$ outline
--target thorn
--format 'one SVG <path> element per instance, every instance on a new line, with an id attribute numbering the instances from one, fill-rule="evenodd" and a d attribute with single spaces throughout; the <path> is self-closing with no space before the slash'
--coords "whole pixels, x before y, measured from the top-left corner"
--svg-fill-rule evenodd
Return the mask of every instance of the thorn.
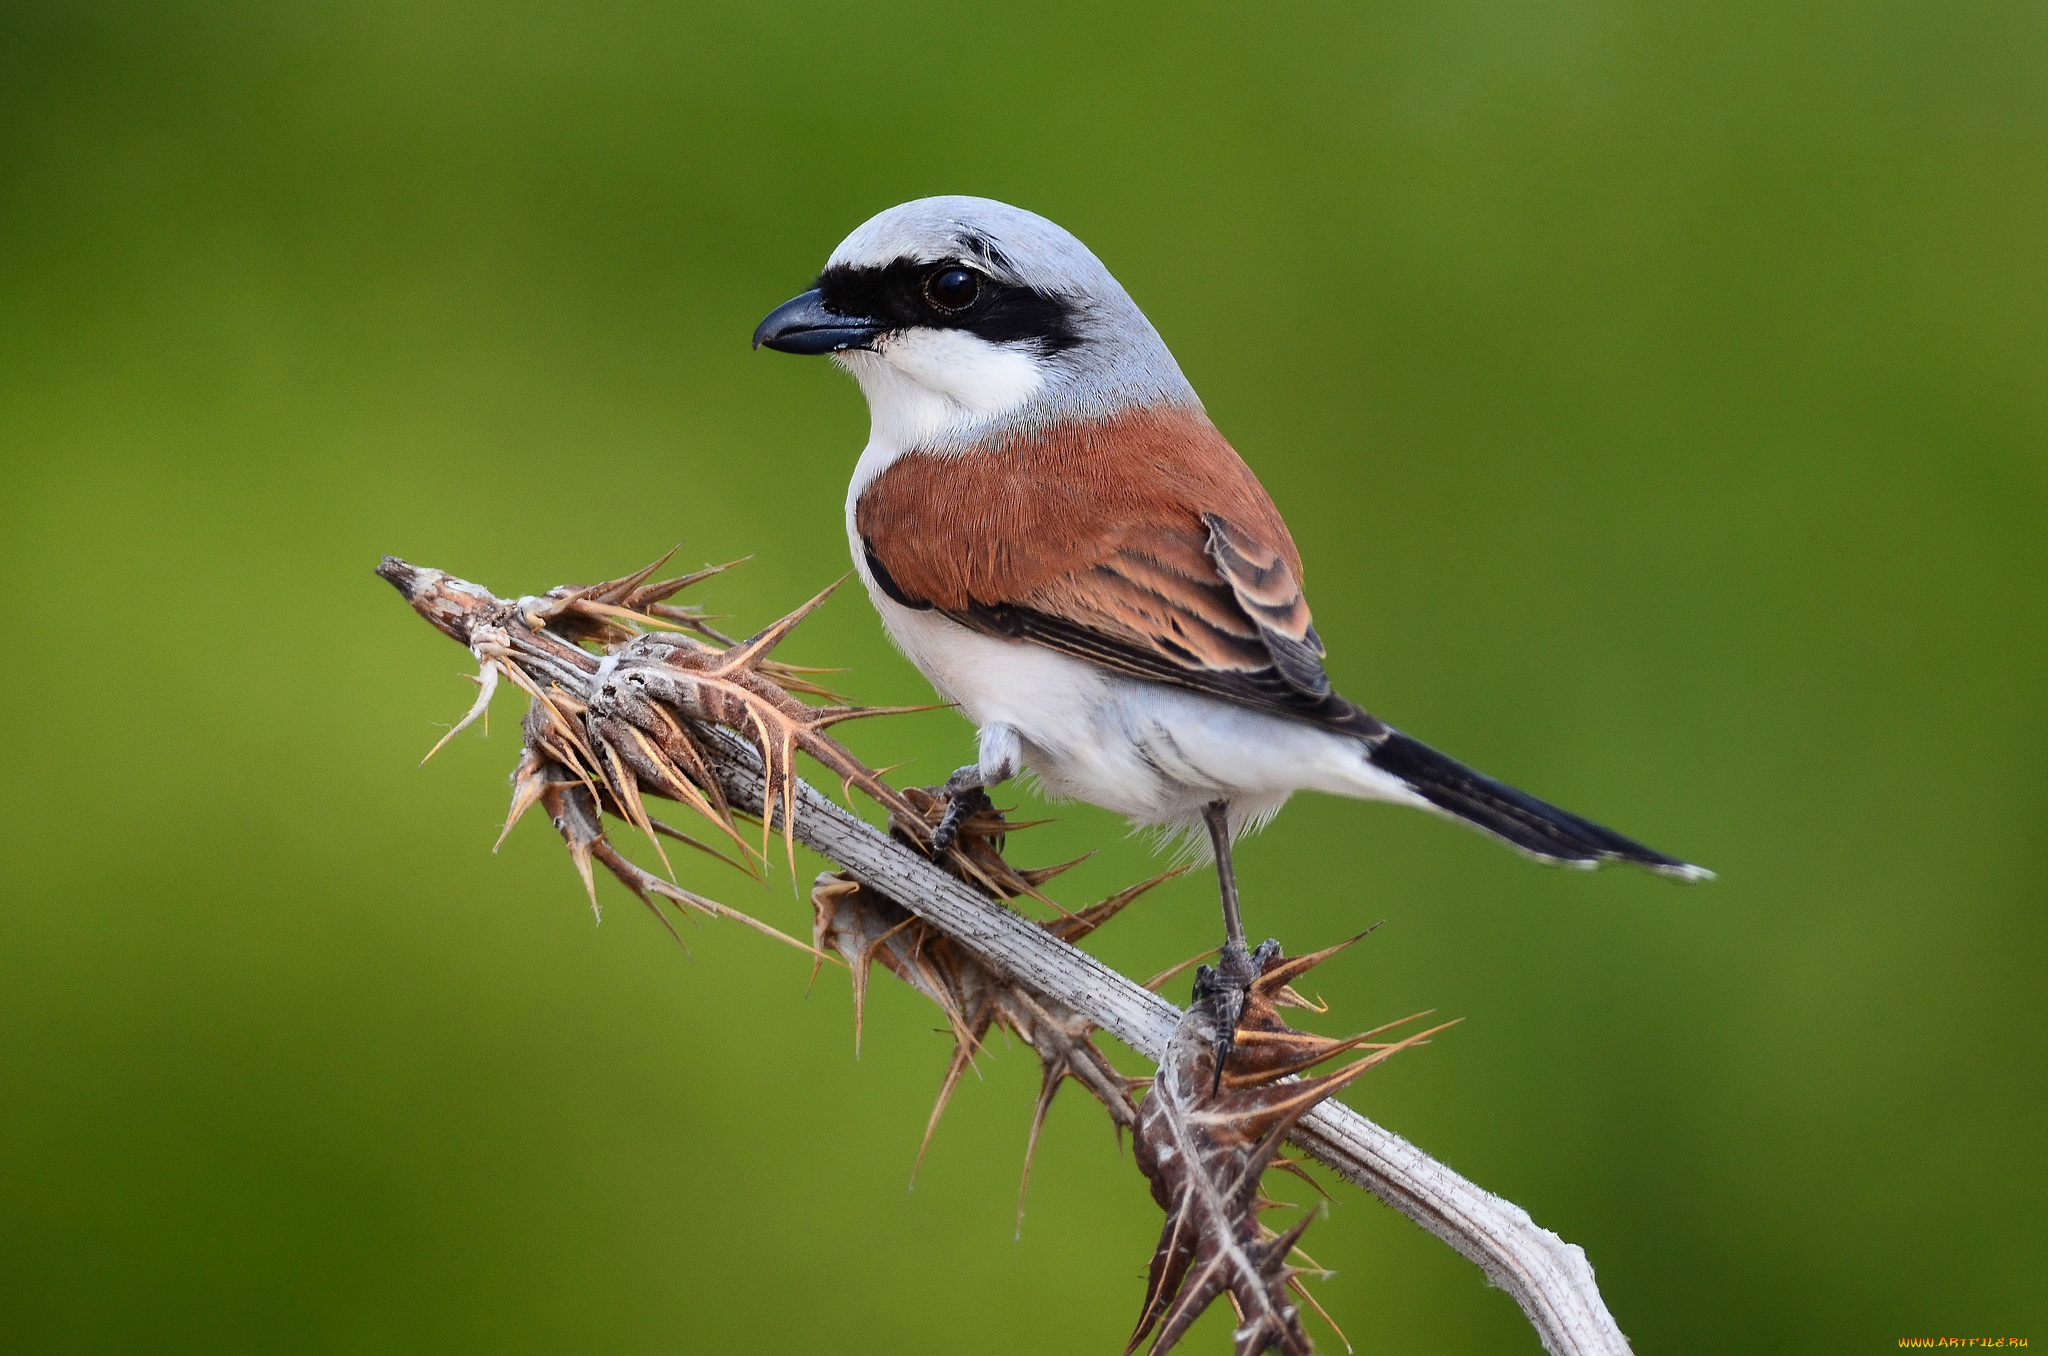
<path id="1" fill-rule="evenodd" d="M 591 591 L 601 589 L 622 596 L 634 591 L 673 557 L 682 546 L 679 542 L 657 559 L 628 576 L 595 586 Z"/>
<path id="2" fill-rule="evenodd" d="M 705 753 L 692 734 L 663 708 L 657 705 L 650 708 L 666 725 L 666 737 L 658 745 L 643 737 L 640 742 L 641 749 L 662 774 L 668 783 L 665 793 L 686 803 L 720 827 L 744 849 L 746 843 L 738 838 L 731 824 L 731 809 L 708 766 Z"/>
<path id="3" fill-rule="evenodd" d="M 1058 922 L 1047 926 L 1063 940 L 1072 943 L 1090 935 L 1132 903 L 1156 887 L 1187 872 L 1191 867 L 1183 866 L 1175 868 L 1129 887 L 1071 917 L 1075 920 L 1073 925 L 1063 926 Z"/>
<path id="4" fill-rule="evenodd" d="M 629 607 L 582 598 L 570 602 L 565 610 L 583 614 L 617 618 L 654 627 L 666 631 L 691 631 L 691 627 L 659 616 L 635 610 Z"/>
<path id="5" fill-rule="evenodd" d="M 671 881 L 675 878 L 674 869 L 647 814 L 638 787 L 636 773 L 610 741 L 601 737 L 597 740 L 612 773 L 612 789 L 628 820 L 653 844 Z"/>
<path id="6" fill-rule="evenodd" d="M 1307 1184 L 1326 1200 L 1334 1203 L 1335 1197 L 1319 1182 L 1305 1170 L 1299 1159 L 1274 1159 L 1269 1166 L 1298 1178 Z"/>
<path id="7" fill-rule="evenodd" d="M 927 705 L 874 707 L 842 706 L 812 707 L 810 722 L 813 730 L 822 730 L 850 720 L 924 712 L 943 708 L 943 704 L 925 704 Z"/>
<path id="8" fill-rule="evenodd" d="M 492 847 L 493 854 L 498 851 L 516 823 L 540 800 L 548 784 L 542 759 L 533 749 L 529 748 L 523 752 L 521 763 L 515 774 L 513 799 L 500 835 Z"/>
<path id="9" fill-rule="evenodd" d="M 699 570 L 658 583 L 645 590 L 644 604 L 659 604 L 683 589 L 722 573 L 753 559 L 751 554 L 723 564 L 707 566 Z"/>
<path id="10" fill-rule="evenodd" d="M 717 780 L 711 775 L 693 738 L 660 707 L 654 708 L 668 724 L 673 739 L 669 742 L 680 759 L 670 759 L 661 749 L 642 743 L 643 752 L 652 748 L 648 758 L 668 779 L 667 791 L 713 824 L 728 836 L 742 853 L 742 861 L 733 864 L 750 876 L 760 879 L 747 856 L 752 847 L 738 832 L 732 821 L 732 810 L 719 792 L 714 801 L 703 788 L 717 792 Z M 678 761 L 687 763 L 687 767 L 677 767 Z"/>
<path id="11" fill-rule="evenodd" d="M 764 658 L 799 624 L 831 595 L 849 576 L 843 575 L 807 602 L 736 647 L 727 651 L 715 672 L 721 676 L 745 670 Z"/>
<path id="12" fill-rule="evenodd" d="M 1329 1327 L 1346 1348 L 1347 1353 L 1355 1353 L 1355 1348 L 1343 1331 L 1334 1321 L 1325 1309 L 1313 1296 L 1298 1276 L 1289 1278 L 1288 1289 L 1312 1308 L 1325 1325 Z"/>
<path id="13" fill-rule="evenodd" d="M 584 885 L 596 921 L 601 924 L 602 920 L 601 907 L 597 897 L 591 865 L 591 852 L 589 846 L 570 843 L 570 851 L 574 865 Z"/>
<path id="14" fill-rule="evenodd" d="M 660 819 L 649 819 L 656 832 L 721 861 L 747 874 L 753 874 L 746 865 L 732 858 L 713 846 L 680 831 Z"/>
<path id="15" fill-rule="evenodd" d="M 1031 1121 L 1019 1190 L 1013 1241 L 1021 1241 L 1022 1225 L 1025 1213 L 1026 1195 L 1037 1148 L 1051 1105 L 1067 1073 L 1065 1055 L 1045 1060 L 1040 1090 Z"/>
<path id="16" fill-rule="evenodd" d="M 777 672 L 802 675 L 833 674 L 853 671 L 851 666 L 817 666 L 797 665 L 779 661 L 768 661 Z"/>
<path id="17" fill-rule="evenodd" d="M 439 740 L 419 762 L 422 766 L 460 732 L 486 713 L 490 702 L 495 693 L 501 668 L 495 658 L 483 661 L 478 675 L 464 675 L 478 684 L 480 690 L 475 702 L 464 717 Z"/>
<path id="18" fill-rule="evenodd" d="M 1280 963 L 1263 971 L 1255 981 L 1263 991 L 1272 992 L 1329 958 L 1347 949 L 1375 931 L 1381 924 L 1376 923 L 1364 930 L 1323 950 L 1296 957 L 1283 958 Z"/>
<path id="19" fill-rule="evenodd" d="M 956 1043 L 922 1139 L 914 1164 L 907 1191 L 914 1191 L 915 1181 L 937 1125 L 957 1086 L 961 1075 L 970 1063 L 971 1057 L 966 1048 Z"/>
<path id="20" fill-rule="evenodd" d="M 1144 982 L 1142 987 L 1157 992 L 1164 984 L 1185 971 L 1218 954 L 1220 947 L 1212 947 L 1185 960 Z"/>
<path id="21" fill-rule="evenodd" d="M 659 884 L 601 841 L 592 847 L 618 880 L 629 888 L 683 950 L 686 957 L 693 957 L 687 944 L 675 926 L 649 895 L 647 884 Z"/>
<path id="22" fill-rule="evenodd" d="M 1017 874 L 1030 885 L 1035 888 L 1092 859 L 1099 850 L 1092 849 L 1079 856 L 1064 862 L 1037 868 L 1019 869 Z M 1023 824 L 1005 824 L 1005 834 L 1051 821 L 1037 821 Z"/>

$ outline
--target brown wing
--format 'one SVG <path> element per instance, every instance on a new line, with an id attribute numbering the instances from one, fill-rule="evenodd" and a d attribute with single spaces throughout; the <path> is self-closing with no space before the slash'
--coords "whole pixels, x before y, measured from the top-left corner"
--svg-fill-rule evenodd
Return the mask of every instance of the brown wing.
<path id="1" fill-rule="evenodd" d="M 1149 411 L 1099 423 L 1046 430 L 960 455 L 911 454 L 896 461 L 862 492 L 855 522 L 878 585 L 905 607 L 932 608 L 978 631 L 1048 646 L 1118 671 L 1373 736 L 1384 727 L 1331 691 L 1300 582 L 1300 557 L 1275 507 L 1241 458 L 1199 412 Z"/>

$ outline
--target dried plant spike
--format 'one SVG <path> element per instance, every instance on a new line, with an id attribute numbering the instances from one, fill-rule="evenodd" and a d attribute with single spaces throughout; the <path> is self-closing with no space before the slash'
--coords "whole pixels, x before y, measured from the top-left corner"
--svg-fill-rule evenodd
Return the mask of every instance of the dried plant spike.
<path id="1" fill-rule="evenodd" d="M 579 590 L 582 595 L 608 602 L 622 599 L 630 595 L 663 566 L 682 548 L 679 542 L 662 555 L 647 565 L 629 575 Z"/>
<path id="2" fill-rule="evenodd" d="M 1322 950 L 1297 957 L 1280 957 L 1254 981 L 1255 986 L 1266 993 L 1277 993 L 1295 979 L 1326 960 L 1346 950 L 1368 936 L 1381 925 L 1376 923 L 1358 933 Z"/>
<path id="3" fill-rule="evenodd" d="M 936 1097 L 914 1160 L 908 1189 L 914 1190 L 916 1180 L 938 1124 L 964 1072 L 972 1063 L 971 1051 L 964 1045 L 956 1044 L 945 1071 L 940 1089 Z"/>
<path id="4" fill-rule="evenodd" d="M 745 912 L 649 876 L 649 889 L 680 904 L 686 903 L 718 917 L 737 922 L 779 942 L 810 955 L 818 962 L 838 962 L 833 958 Z"/>
<path id="5" fill-rule="evenodd" d="M 746 556 L 721 564 L 708 566 L 692 572 L 637 589 L 628 599 L 629 605 L 640 611 L 645 611 L 649 606 L 662 603 L 679 591 L 719 575 L 751 560 L 753 556 Z M 675 554 L 673 550 L 658 563 L 664 563 Z"/>
<path id="6" fill-rule="evenodd" d="M 1284 1172 L 1307 1184 L 1325 1201 L 1334 1202 L 1335 1198 L 1325 1187 L 1306 1171 L 1300 1159 L 1281 1157 L 1276 1157 L 1269 1166 L 1270 1169 Z"/>
<path id="7" fill-rule="evenodd" d="M 1040 886 L 1068 871 L 1085 863 L 1097 855 L 1098 849 L 1091 850 L 1067 861 L 1043 867 L 1019 869 L 1018 874 L 1034 887 Z M 1034 821 L 1010 826 L 1011 832 L 1032 827 L 1049 821 Z"/>
<path id="8" fill-rule="evenodd" d="M 1311 1308 L 1344 1346 L 1347 1353 L 1355 1352 L 1355 1348 L 1341 1328 L 1308 1289 L 1299 1274 L 1290 1276 L 1288 1283 L 1288 1291 Z M 1332 1273 L 1318 1271 L 1326 1278 Z"/>
<path id="9" fill-rule="evenodd" d="M 570 721 L 554 698 L 524 673 L 517 663 L 505 665 L 504 670 L 514 683 L 525 691 L 538 711 L 545 713 L 546 736 L 551 743 L 561 741 L 561 760 L 573 770 L 579 779 L 594 787 L 603 781 L 597 767 L 597 759 L 585 742 L 582 734 Z"/>
<path id="10" fill-rule="evenodd" d="M 822 955 L 828 946 L 838 951 L 849 966 L 854 1015 L 854 1054 L 859 1059 L 862 1038 L 866 994 L 873 958 L 861 934 L 863 917 L 869 910 L 862 908 L 860 898 L 866 887 L 843 874 L 821 873 L 814 881 L 812 895 L 814 910 L 813 945 Z"/>
<path id="11" fill-rule="evenodd" d="M 1079 912 L 1044 924 L 1048 930 L 1066 942 L 1073 943 L 1091 934 L 1153 889 L 1186 873 L 1190 868 L 1183 866 L 1174 868 L 1137 883 Z M 1081 858 L 1057 868 L 1062 870 L 1087 858 Z"/>
<path id="12" fill-rule="evenodd" d="M 950 878 L 915 848 L 930 836 L 902 796 L 826 735 L 815 709 L 795 700 L 799 669 L 757 655 L 746 671 L 724 670 L 725 656 L 744 645 L 716 630 L 701 608 L 669 608 L 647 582 L 622 598 L 594 586 L 556 590 L 550 599 L 504 599 L 452 575 L 386 556 L 377 570 L 427 622 L 470 649 L 480 664 L 493 660 L 533 704 L 522 726 L 526 748 L 507 825 L 535 802 L 548 807 L 596 910 L 593 861 L 619 856 L 602 840 L 602 814 L 631 818 L 591 747 L 588 701 L 598 669 L 668 677 L 667 693 L 631 723 L 661 749 L 693 796 L 729 829 L 734 819 L 784 824 L 813 849 L 879 888 L 843 881 L 858 907 L 833 911 L 853 935 L 829 938 L 833 952 L 878 960 L 976 1033 L 996 1024 L 1026 1040 L 1046 1063 L 1062 1057 L 1106 1107 L 1117 1130 L 1134 1120 L 1133 1091 L 1169 1082 L 1126 1077 L 1102 1060 L 1089 1037 L 1096 1023 L 1141 1054 L 1164 1060 L 1180 1015 L 1167 1001 L 1061 942 L 1056 932 L 986 898 L 1010 885 L 988 862 L 948 863 Z M 1607 1312 L 1584 1253 L 1391 1133 L 1328 1100 L 1305 1107 L 1296 1088 L 1233 1086 L 1220 1096 L 1259 1095 L 1261 1115 L 1274 1121 L 1256 1148 L 1268 1153 L 1284 1136 L 1421 1225 L 1478 1265 L 1520 1305 L 1549 1351 L 1577 1356 L 1625 1356 L 1630 1348 Z M 857 785 L 891 815 L 894 843 L 794 779 L 781 738 L 762 739 L 757 717 L 772 710 L 767 726 L 828 767 L 848 794 Z M 913 916 L 878 890 L 901 895 L 918 921 L 870 952 L 860 931 L 893 910 L 884 932 Z M 1431 1034 L 1396 1043 L 1341 1042 L 1364 1053 L 1328 1086 Z M 1282 1258 L 1268 1260 L 1301 1302 L 1300 1269 Z M 1171 1314 L 1152 1313 L 1156 1350 L 1172 1344 Z M 1284 982 L 1265 996 L 1276 1007 L 1301 996 Z M 611 745 L 634 765 L 636 741 L 615 733 Z M 667 795 L 636 765 L 641 795 Z M 1244 1307 L 1246 1328 L 1262 1322 L 1256 1299 Z M 688 632 L 639 629 L 666 618 Z M 855 991 L 863 993 L 868 971 L 854 965 Z M 640 612 L 637 618 L 601 611 L 598 604 Z M 526 607 L 543 626 L 529 630 Z"/>
<path id="13" fill-rule="evenodd" d="M 599 736 L 597 743 L 603 754 L 610 774 L 612 789 L 627 818 L 653 845 L 662 862 L 664 870 L 672 881 L 675 877 L 674 868 L 646 810 L 640 794 L 637 773 L 627 765 L 615 745 Z"/>
<path id="14" fill-rule="evenodd" d="M 948 708 L 949 704 L 935 704 L 875 707 L 840 705 L 810 708 L 812 728 L 820 730 L 848 721 L 883 716 L 915 714 Z"/>
<path id="15" fill-rule="evenodd" d="M 724 615 L 704 613 L 692 607 L 677 607 L 654 602 L 645 609 L 648 615 L 673 622 L 690 632 L 703 637 L 720 648 L 729 648 L 739 642 L 713 626 L 711 622 L 725 619 Z"/>
<path id="16" fill-rule="evenodd" d="M 956 878 L 998 901 L 1028 896 L 1054 909 L 1066 919 L 1076 916 L 1038 889 L 1034 875 L 1056 874 L 1074 862 L 1050 869 L 1020 870 L 1009 863 L 1001 851 L 1009 834 L 1050 821 L 1013 824 L 992 806 L 975 811 L 960 825 L 954 841 L 940 865 Z M 941 787 L 909 787 L 900 792 L 901 809 L 892 809 L 889 822 L 892 834 L 901 841 L 924 849 L 929 844 L 947 805 Z"/>
<path id="17" fill-rule="evenodd" d="M 1042 1067 L 1041 1085 L 1030 1119 L 1026 1147 L 1018 1191 L 1013 1239 L 1021 1240 L 1023 1221 L 1025 1216 L 1028 1187 L 1041 1135 L 1053 1102 L 1062 1083 L 1071 1074 L 1063 1065 L 1048 1061 Z"/>
<path id="18" fill-rule="evenodd" d="M 1150 1336 L 1152 1353 L 1168 1353 L 1211 1302 L 1225 1295 L 1240 1315 L 1234 1338 L 1239 1356 L 1274 1350 L 1297 1356 L 1312 1351 L 1294 1300 L 1300 1271 L 1286 1259 L 1318 1212 L 1312 1210 L 1277 1235 L 1259 1223 L 1258 1214 L 1275 1205 L 1261 1190 L 1262 1175 L 1269 1166 L 1298 1167 L 1278 1160 L 1278 1147 L 1304 1115 L 1378 1063 L 1433 1033 L 1371 1048 L 1363 1057 L 1329 1075 L 1299 1077 L 1306 1068 L 1368 1044 L 1366 1035 L 1339 1040 L 1295 1030 L 1279 1020 L 1276 1000 L 1294 979 L 1342 947 L 1295 958 L 1261 952 L 1262 968 L 1245 997 L 1227 1067 L 1218 1068 L 1217 1025 L 1236 1002 L 1230 983 L 1206 967 L 1197 973 L 1194 1002 L 1176 1028 L 1140 1114 L 1134 1143 L 1138 1162 L 1167 1216 L 1150 1269 L 1145 1297 L 1127 1351 L 1135 1351 Z"/>
<path id="19" fill-rule="evenodd" d="M 500 670 L 499 666 L 494 660 L 484 660 L 475 679 L 479 688 L 478 696 L 469 711 L 435 743 L 420 761 L 422 767 L 444 746 L 471 724 L 481 717 L 487 718 L 488 707 L 496 692 Z"/>
<path id="20" fill-rule="evenodd" d="M 686 955 L 690 954 L 687 944 L 680 932 L 655 901 L 649 888 L 640 880 L 622 868 L 630 865 L 606 844 L 593 845 L 593 853 L 633 893 L 684 951 Z"/>
<path id="21" fill-rule="evenodd" d="M 625 857 L 601 834 L 591 843 L 591 853 L 623 884 L 651 909 L 680 944 L 683 940 L 667 918 L 654 904 L 651 896 L 665 898 L 680 907 L 694 908 L 705 914 L 738 922 L 780 942 L 811 955 L 819 962 L 832 959 L 819 950 L 744 912 L 697 894 L 645 871 Z"/>
<path id="22" fill-rule="evenodd" d="M 697 851 L 712 857 L 749 875 L 753 874 L 748 865 L 727 855 L 714 846 L 681 831 L 659 819 L 649 819 L 656 833 L 679 842 Z"/>
<path id="23" fill-rule="evenodd" d="M 682 623 L 658 616 L 646 614 L 621 604 L 608 603 L 586 598 L 578 598 L 570 601 L 565 610 L 580 613 L 587 617 L 602 619 L 613 618 L 639 626 L 646 626 L 683 631 L 691 629 Z"/>
<path id="24" fill-rule="evenodd" d="M 602 907 L 597 897 L 592 866 L 592 850 L 589 843 L 570 838 L 568 845 L 573 864 L 584 886 L 596 922 L 602 923 Z"/>
<path id="25" fill-rule="evenodd" d="M 733 821 L 733 813 L 716 778 L 712 776 L 694 737 L 669 714 L 657 705 L 653 709 L 665 725 L 663 741 L 657 746 L 642 736 L 651 765 L 660 773 L 659 791 L 696 811 L 733 841 L 741 853 L 741 859 L 733 864 L 756 879 L 761 878 L 748 857 L 752 847 L 739 833 Z"/>
<path id="26" fill-rule="evenodd" d="M 539 596 L 519 598 L 514 606 L 518 619 L 531 633 L 557 629 L 569 640 L 609 643 L 630 639 L 635 627 L 610 620 L 617 612 L 615 605 L 663 564 L 678 548 L 672 548 L 670 552 L 633 574 L 596 584 L 558 586 Z M 644 620 L 629 613 L 623 619 L 630 624 Z"/>
<path id="27" fill-rule="evenodd" d="M 1130 1096 L 1134 1083 L 1115 1070 L 1088 1037 L 1093 1026 L 1063 1008 L 1000 979 L 949 938 L 934 932 L 923 920 L 857 882 L 831 874 L 820 876 L 813 886 L 816 944 L 835 948 L 851 965 L 856 1007 L 856 1040 L 861 1030 L 868 972 L 876 962 L 926 994 L 945 1013 L 955 1043 L 917 1153 L 911 1181 L 927 1154 L 944 1111 L 992 1028 L 1015 1034 L 1035 1050 L 1042 1064 L 1041 1089 L 1028 1138 L 1024 1171 L 1019 1190 L 1019 1219 L 1044 1118 L 1060 1083 L 1073 1077 L 1103 1104 L 1117 1125 L 1132 1124 L 1137 1113 Z M 1132 890 L 1110 900 L 1105 916 L 1142 891 Z M 1055 920 L 1043 926 L 1057 931 L 1065 920 Z"/>
<path id="28" fill-rule="evenodd" d="M 539 801 L 547 783 L 544 761 L 531 747 L 522 750 L 521 760 L 512 777 L 513 795 L 507 817 L 499 836 L 492 848 L 493 854 L 499 850 L 517 822 Z"/>
<path id="29" fill-rule="evenodd" d="M 824 603 L 850 576 L 843 575 L 805 603 L 740 644 L 726 652 L 720 671 L 729 673 L 751 668 L 770 653 L 813 611 Z"/>
<path id="30" fill-rule="evenodd" d="M 1143 982 L 1142 987 L 1156 993 L 1168 982 L 1179 975 L 1217 955 L 1220 948 L 1212 947 L 1184 960 Z"/>

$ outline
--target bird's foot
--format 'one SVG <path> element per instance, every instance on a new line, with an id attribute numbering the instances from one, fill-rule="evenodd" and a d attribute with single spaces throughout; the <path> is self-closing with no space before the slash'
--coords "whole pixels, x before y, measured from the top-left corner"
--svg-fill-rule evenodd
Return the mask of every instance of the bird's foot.
<path id="1" fill-rule="evenodd" d="M 1211 1095 L 1218 1091 L 1227 1064 L 1235 1048 L 1237 1030 L 1254 982 L 1272 959 L 1280 953 L 1281 945 L 1277 939 L 1268 939 L 1254 951 L 1248 952 L 1241 943 L 1227 942 L 1219 953 L 1217 965 L 1197 967 L 1192 995 L 1197 1003 L 1206 998 L 1213 1002 L 1215 1013 L 1214 1075 Z"/>
<path id="2" fill-rule="evenodd" d="M 931 855 L 935 859 L 943 857 L 956 841 L 964 824 L 977 813 L 995 809 L 984 787 L 977 783 L 955 785 L 959 778 L 957 773 L 947 784 L 944 791 L 946 807 L 932 835 Z"/>

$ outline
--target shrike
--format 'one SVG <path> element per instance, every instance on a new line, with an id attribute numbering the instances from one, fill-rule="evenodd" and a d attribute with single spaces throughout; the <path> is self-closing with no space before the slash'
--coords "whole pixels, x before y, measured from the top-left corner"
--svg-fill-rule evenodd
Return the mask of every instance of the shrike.
<path id="1" fill-rule="evenodd" d="M 1229 854 L 1235 834 L 1269 820 L 1298 789 L 1410 805 L 1477 827 L 1538 860 L 1587 868 L 1622 860 L 1688 882 L 1711 874 L 1489 778 L 1391 727 L 1332 690 L 1302 587 L 1302 564 L 1284 521 L 1256 477 L 1210 421 L 1158 332 L 1098 259 L 1071 234 L 1035 214 L 991 200 L 953 195 L 903 203 L 862 224 L 834 250 L 815 287 L 771 312 L 753 343 L 793 354 L 828 354 L 857 380 L 871 408 L 872 431 L 849 485 L 845 519 L 855 565 L 895 644 L 979 728 L 979 759 L 951 776 L 941 849 L 987 788 L 1028 769 L 1050 793 L 1104 806 L 1139 824 L 1208 835 L 1217 861 L 1226 932 L 1225 969 L 1241 970 L 1246 954 Z"/>

